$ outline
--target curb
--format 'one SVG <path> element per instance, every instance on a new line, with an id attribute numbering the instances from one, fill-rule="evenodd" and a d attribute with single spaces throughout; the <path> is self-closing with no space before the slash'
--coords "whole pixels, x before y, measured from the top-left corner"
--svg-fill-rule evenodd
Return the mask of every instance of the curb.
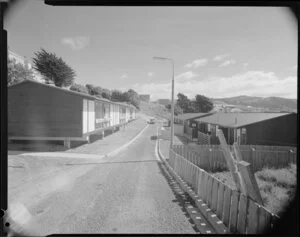
<path id="1" fill-rule="evenodd" d="M 115 150 L 104 155 L 102 156 L 112 156 L 117 154 L 124 149 L 130 145 L 149 127 L 149 124 L 147 124 L 136 136 L 127 143 L 123 145 Z"/>
<path id="2" fill-rule="evenodd" d="M 198 209 L 203 216 L 205 216 L 208 222 L 215 230 L 218 234 L 230 234 L 229 230 L 228 229 L 224 224 L 217 216 L 214 212 L 212 212 L 210 208 L 208 208 L 206 203 L 202 200 L 184 180 L 178 175 L 176 173 L 173 169 L 168 163 L 166 158 L 160 153 L 159 145 L 160 143 L 160 139 L 159 138 L 158 145 L 158 154 L 170 173 L 175 179 L 179 184 L 182 189 L 193 199 Z"/>

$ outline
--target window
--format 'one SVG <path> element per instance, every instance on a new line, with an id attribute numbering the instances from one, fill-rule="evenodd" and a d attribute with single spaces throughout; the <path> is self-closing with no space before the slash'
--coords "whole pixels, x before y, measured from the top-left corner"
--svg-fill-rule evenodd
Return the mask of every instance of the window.
<path id="1" fill-rule="evenodd" d="M 242 128 L 241 131 L 241 144 L 247 144 L 247 132 L 246 128 Z"/>

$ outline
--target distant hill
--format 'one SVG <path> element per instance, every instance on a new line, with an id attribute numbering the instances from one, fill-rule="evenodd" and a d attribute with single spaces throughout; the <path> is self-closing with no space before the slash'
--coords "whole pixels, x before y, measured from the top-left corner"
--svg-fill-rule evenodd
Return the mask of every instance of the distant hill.
<path id="1" fill-rule="evenodd" d="M 281 111 L 296 112 L 297 110 L 297 99 L 290 99 L 278 97 L 268 97 L 264 98 L 262 97 L 240 96 L 236 96 L 238 97 L 220 98 L 211 98 L 212 101 L 217 104 L 225 103 L 228 104 L 240 106 L 249 106 L 266 109 L 268 111 Z"/>

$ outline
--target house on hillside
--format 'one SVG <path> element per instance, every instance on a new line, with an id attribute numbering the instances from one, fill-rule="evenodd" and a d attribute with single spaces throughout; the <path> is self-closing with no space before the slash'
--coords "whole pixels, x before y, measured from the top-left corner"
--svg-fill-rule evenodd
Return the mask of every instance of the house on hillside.
<path id="1" fill-rule="evenodd" d="M 218 140 L 216 137 L 216 133 L 217 129 L 221 129 L 223 132 L 226 139 L 227 143 L 231 145 L 235 142 L 238 144 L 265 145 L 284 146 L 297 146 L 297 113 L 216 113 L 209 116 L 202 117 L 195 120 L 198 130 L 198 137 L 210 135 L 211 144 L 218 144 Z"/>
<path id="2" fill-rule="evenodd" d="M 33 73 L 33 77 L 36 81 L 44 83 L 45 81 L 45 80 L 41 74 L 36 70 L 33 68 L 32 64 L 28 58 L 26 57 L 21 56 L 18 54 L 9 49 L 8 50 L 8 58 L 16 61 L 16 63 L 19 63 L 31 70 Z"/>
<path id="3" fill-rule="evenodd" d="M 171 103 L 170 99 L 159 99 L 157 100 L 158 104 L 165 105 L 167 105 Z"/>
<path id="4" fill-rule="evenodd" d="M 213 114 L 211 113 L 185 113 L 175 116 L 174 117 L 174 134 L 182 136 L 186 136 L 192 140 L 193 139 L 197 138 L 195 131 L 193 134 L 193 129 L 195 125 L 195 124 L 194 120 L 198 118 L 204 117 Z"/>
<path id="5" fill-rule="evenodd" d="M 140 100 L 148 103 L 150 102 L 150 95 L 148 94 L 140 94 L 139 96 Z"/>

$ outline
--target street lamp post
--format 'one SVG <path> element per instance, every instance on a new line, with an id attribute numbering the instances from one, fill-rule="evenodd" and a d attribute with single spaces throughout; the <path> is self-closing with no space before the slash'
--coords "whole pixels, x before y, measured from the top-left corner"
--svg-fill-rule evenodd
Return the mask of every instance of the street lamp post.
<path id="1" fill-rule="evenodd" d="M 172 97 L 171 104 L 171 137 L 170 146 L 172 147 L 174 140 L 174 61 L 172 59 L 163 57 L 153 57 L 153 59 L 158 60 L 166 60 L 171 62 L 172 64 L 172 92 L 171 99 Z"/>

